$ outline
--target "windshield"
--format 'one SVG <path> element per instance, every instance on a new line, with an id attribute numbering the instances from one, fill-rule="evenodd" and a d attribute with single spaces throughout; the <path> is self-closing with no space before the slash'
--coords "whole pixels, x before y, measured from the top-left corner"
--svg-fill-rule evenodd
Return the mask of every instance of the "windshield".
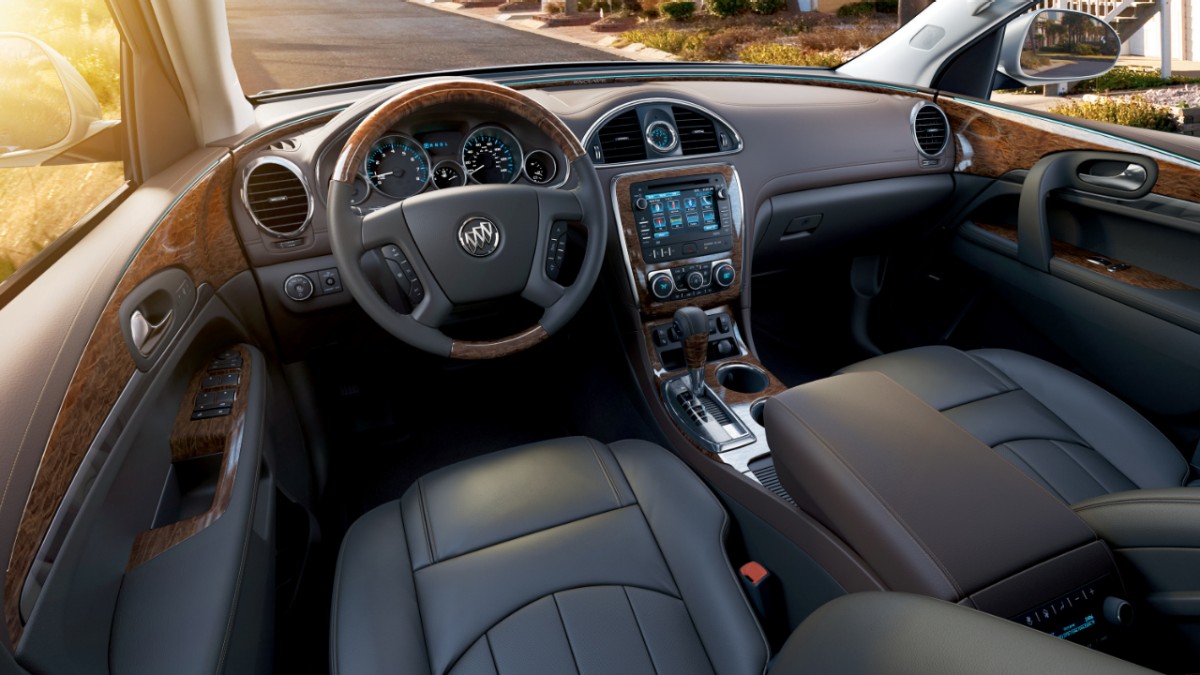
<path id="1" fill-rule="evenodd" d="M 299 3 L 280 0 L 226 0 L 235 67 L 247 95 L 269 90 L 283 90 L 410 73 L 528 64 L 600 61 L 739 61 L 749 63 L 834 67 L 871 47 L 895 30 L 899 21 L 896 0 L 875 2 L 819 0 L 820 11 L 809 11 L 816 0 L 571 0 L 546 2 L 469 0 L 465 3 L 392 0 L 314 0 Z"/>

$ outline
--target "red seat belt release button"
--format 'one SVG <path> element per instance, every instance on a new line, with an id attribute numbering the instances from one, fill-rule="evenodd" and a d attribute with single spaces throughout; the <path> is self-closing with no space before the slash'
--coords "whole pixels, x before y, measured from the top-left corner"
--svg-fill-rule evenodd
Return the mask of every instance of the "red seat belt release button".
<path id="1" fill-rule="evenodd" d="M 758 562 L 751 561 L 741 566 L 740 571 L 741 576 L 752 586 L 757 586 L 766 578 L 771 574 Z"/>

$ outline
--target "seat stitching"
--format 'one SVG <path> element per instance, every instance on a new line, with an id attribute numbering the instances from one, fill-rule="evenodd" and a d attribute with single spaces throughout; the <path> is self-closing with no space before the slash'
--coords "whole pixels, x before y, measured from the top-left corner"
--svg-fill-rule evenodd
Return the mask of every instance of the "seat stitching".
<path id="1" fill-rule="evenodd" d="M 485 631 L 482 637 L 488 649 L 489 655 L 492 659 L 494 672 L 498 675 L 501 675 L 498 662 L 495 657 L 494 651 L 490 642 L 490 638 L 488 634 L 489 631 Z"/>
<path id="2" fill-rule="evenodd" d="M 631 612 L 634 618 L 639 634 L 645 648 L 650 663 L 655 674 L 658 675 L 658 668 L 654 662 L 654 658 L 646 640 L 646 637 L 636 610 L 633 606 L 626 586 L 621 586 L 622 591 L 625 596 Z"/>
<path id="3" fill-rule="evenodd" d="M 484 637 L 502 623 L 525 608 L 557 593 L 562 593 L 589 588 L 600 588 L 621 587 L 625 586 L 618 584 L 587 584 L 583 585 L 562 588 L 554 592 L 538 597 L 515 609 L 499 619 L 482 632 Z M 638 585 L 628 585 L 627 587 L 661 595 L 683 603 L 682 598 L 669 593 L 665 593 L 660 590 Z M 450 660 L 446 672 L 453 669 L 474 643 L 470 644 L 467 648 Z"/>
<path id="4" fill-rule="evenodd" d="M 560 608 L 557 601 L 557 596 L 558 592 L 551 594 L 551 598 L 554 604 L 563 632 L 565 638 L 573 661 L 576 674 L 579 675 L 579 663 L 574 651 L 570 636 L 562 616 Z"/>
<path id="5" fill-rule="evenodd" d="M 939 411 L 944 414 L 955 409 L 965 406 L 1014 393 L 1024 390 L 1016 389 L 1008 389 L 1010 390 L 986 394 L 977 398 L 955 404 Z"/>
<path id="6" fill-rule="evenodd" d="M 1003 386 L 1013 388 L 1009 391 L 1024 389 L 1011 377 L 1002 369 L 997 365 L 990 362 L 983 358 L 966 351 L 960 352 L 970 360 L 982 370 L 987 373 Z"/>
<path id="7" fill-rule="evenodd" d="M 1093 473 L 1084 463 L 1069 450 L 1067 446 L 1056 440 L 1050 439 L 1046 439 L 1057 448 L 1065 455 L 1074 461 L 1101 489 L 1107 493 L 1113 492 L 1113 490 L 1103 483 L 1098 476 Z"/>
<path id="8" fill-rule="evenodd" d="M 994 447 L 995 450 L 1001 447 L 1006 447 L 1013 456 L 1015 458 L 1028 468 L 1029 472 L 1042 480 L 1039 484 L 1047 487 L 1060 501 L 1064 502 L 1068 501 L 1064 495 L 1039 471 L 1022 455 L 1012 446 L 1008 442 Z"/>
<path id="9" fill-rule="evenodd" d="M 433 534 L 428 518 L 428 511 L 426 507 L 425 498 L 423 487 L 423 477 L 417 479 L 418 498 L 430 560 L 430 565 L 439 562 L 435 554 Z"/>
<path id="10" fill-rule="evenodd" d="M 613 479 L 604 463 L 599 455 L 599 452 L 594 441 L 590 437 L 587 440 L 595 458 L 600 466 L 601 470 L 609 484 L 614 496 L 615 502 L 617 506 L 621 506 L 621 500 Z"/>
<path id="11" fill-rule="evenodd" d="M 409 573 L 412 583 L 413 591 L 416 596 L 416 608 L 423 641 L 425 646 L 426 661 L 432 675 L 433 665 L 429 655 L 432 653 L 430 649 L 428 638 L 428 631 L 424 619 L 420 597 L 421 592 L 415 578 L 412 574 L 410 569 Z M 398 521 L 400 526 L 401 541 L 405 543 L 406 553 L 407 551 L 407 532 L 404 521 L 403 512 L 403 503 L 397 499 L 397 504 L 399 515 Z M 411 568 L 411 555 L 409 555 L 409 565 Z"/>
<path id="12" fill-rule="evenodd" d="M 420 569 L 425 569 L 434 565 L 444 563 L 494 547 L 545 532 L 593 518 L 625 509 L 636 508 L 636 503 L 626 506 L 620 506 L 580 517 L 551 526 L 516 535 L 511 538 L 484 545 L 449 556 L 443 559 L 436 560 Z"/>

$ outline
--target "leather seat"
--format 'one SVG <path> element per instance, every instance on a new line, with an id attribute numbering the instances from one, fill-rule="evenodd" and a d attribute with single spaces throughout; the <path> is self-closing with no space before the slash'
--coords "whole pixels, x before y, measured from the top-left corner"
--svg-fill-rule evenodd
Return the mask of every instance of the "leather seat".
<path id="1" fill-rule="evenodd" d="M 938 410 L 1069 504 L 1104 494 L 1142 488 L 1180 487 L 1188 481 L 1190 468 L 1176 448 L 1150 423 L 1114 396 L 1074 374 L 1032 356 L 1009 350 L 985 349 L 964 352 L 950 347 L 934 346 L 907 350 L 873 358 L 846 368 L 842 372 L 880 371 Z"/>
<path id="2" fill-rule="evenodd" d="M 603 444 L 587 438 L 569 438 L 510 449 L 450 466 L 419 479 L 400 500 L 377 508 L 360 518 L 346 534 L 338 565 L 332 611 L 331 659 L 334 673 L 624 673 L 763 673 L 768 657 L 767 645 L 724 552 L 727 513 L 707 488 L 675 455 L 642 440 Z"/>

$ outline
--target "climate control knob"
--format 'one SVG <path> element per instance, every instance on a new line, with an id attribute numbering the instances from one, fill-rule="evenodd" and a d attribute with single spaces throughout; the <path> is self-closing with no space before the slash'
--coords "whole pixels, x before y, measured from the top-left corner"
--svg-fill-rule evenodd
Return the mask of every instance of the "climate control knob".
<path id="1" fill-rule="evenodd" d="M 736 278 L 736 273 L 732 264 L 726 262 L 719 265 L 713 270 L 713 276 L 716 284 L 724 288 L 730 287 L 734 282 Z"/>
<path id="2" fill-rule="evenodd" d="M 651 280 L 650 285 L 652 294 L 659 299 L 665 299 L 671 296 L 676 290 L 671 273 L 665 273 L 654 276 Z"/>
<path id="3" fill-rule="evenodd" d="M 698 290 L 705 286 L 705 282 L 704 275 L 700 272 L 694 271 L 687 274 L 687 285 L 692 290 Z"/>

